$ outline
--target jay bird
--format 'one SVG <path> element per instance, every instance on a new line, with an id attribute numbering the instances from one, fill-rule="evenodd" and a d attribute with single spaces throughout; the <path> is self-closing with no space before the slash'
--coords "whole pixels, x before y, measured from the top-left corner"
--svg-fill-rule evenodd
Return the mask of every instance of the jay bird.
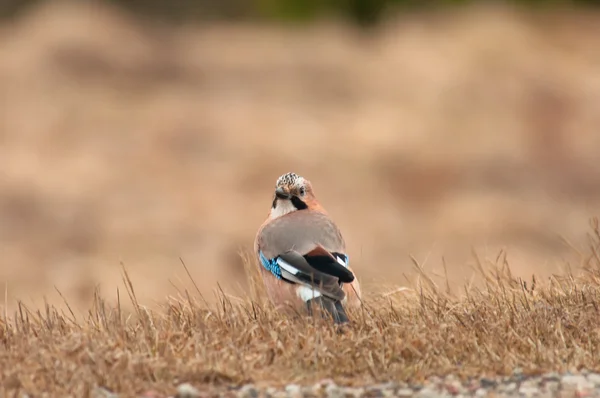
<path id="1" fill-rule="evenodd" d="M 349 260 L 344 239 L 339 229 L 316 198 L 310 181 L 294 173 L 286 173 L 277 179 L 271 208 L 267 219 L 259 228 L 255 238 L 254 249 L 259 261 L 261 273 L 269 298 L 276 305 L 287 303 L 298 309 L 304 307 L 309 315 L 313 315 L 313 304 L 325 310 L 321 315 L 332 317 L 336 324 L 348 323 L 348 319 L 344 306 L 357 306 L 360 301 L 360 289 L 358 281 L 348 265 Z"/>

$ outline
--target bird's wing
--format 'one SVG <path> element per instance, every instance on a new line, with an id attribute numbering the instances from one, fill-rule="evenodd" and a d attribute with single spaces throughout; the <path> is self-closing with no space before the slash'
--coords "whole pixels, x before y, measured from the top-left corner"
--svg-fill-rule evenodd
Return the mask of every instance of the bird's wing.
<path id="1" fill-rule="evenodd" d="M 304 255 L 303 258 L 309 263 L 311 267 L 323 273 L 337 277 L 341 283 L 351 283 L 354 279 L 354 275 L 347 267 L 347 256 L 340 253 L 332 253 L 325 249 L 321 244 L 317 243 L 314 249 Z"/>
<path id="2" fill-rule="evenodd" d="M 339 230 L 328 216 L 317 212 L 304 211 L 291 213 L 273 220 L 263 226 L 257 237 L 257 246 L 261 263 L 277 277 L 292 283 L 299 283 L 311 287 L 329 297 L 340 300 L 344 298 L 344 293 L 341 287 L 341 282 L 350 283 L 354 280 L 354 275 L 347 267 L 347 258 L 344 254 L 344 242 Z"/>
<path id="3" fill-rule="evenodd" d="M 306 260 L 304 256 L 294 251 L 288 251 L 270 260 L 270 265 L 275 274 L 285 281 L 302 285 L 309 287 L 322 294 L 335 300 L 341 300 L 346 296 L 337 277 L 321 272 L 312 267 Z"/>

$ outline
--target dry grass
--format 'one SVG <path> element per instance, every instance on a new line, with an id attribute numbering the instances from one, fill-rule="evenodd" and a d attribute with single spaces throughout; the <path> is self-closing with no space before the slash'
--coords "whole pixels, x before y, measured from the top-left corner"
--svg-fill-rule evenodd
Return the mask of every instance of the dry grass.
<path id="1" fill-rule="evenodd" d="M 353 324 L 340 335 L 331 325 L 316 319 L 285 317 L 275 312 L 257 296 L 240 299 L 220 293 L 218 302 L 212 305 L 204 302 L 199 292 L 184 292 L 153 310 L 138 303 L 131 281 L 124 272 L 126 290 L 135 310 L 130 314 L 107 304 L 97 295 L 92 309 L 84 317 L 48 306 L 44 311 L 34 311 L 21 304 L 15 314 L 3 318 L 0 328 L 2 374 L 6 393 L 19 387 L 36 396 L 42 393 L 84 396 L 97 384 L 130 395 L 150 389 L 171 395 L 177 383 L 188 381 L 200 388 L 213 391 L 250 382 L 260 385 L 279 385 L 290 382 L 311 383 L 326 378 L 353 385 L 390 380 L 407 380 L 418 382 L 430 375 L 441 375 L 451 372 L 461 377 L 506 374 L 520 366 L 526 374 L 551 370 L 598 369 L 599 355 L 595 348 L 600 344 L 600 232 L 597 219 L 592 221 L 591 254 L 584 259 L 580 275 L 569 273 L 542 281 L 524 281 L 513 277 L 503 255 L 491 262 L 481 262 L 479 272 L 485 279 L 484 288 L 465 288 L 461 296 L 448 293 L 424 273 L 412 292 L 399 297 L 378 293 L 365 299 L 364 307 L 351 313 Z M 256 274 L 248 275 L 256 283 Z"/>

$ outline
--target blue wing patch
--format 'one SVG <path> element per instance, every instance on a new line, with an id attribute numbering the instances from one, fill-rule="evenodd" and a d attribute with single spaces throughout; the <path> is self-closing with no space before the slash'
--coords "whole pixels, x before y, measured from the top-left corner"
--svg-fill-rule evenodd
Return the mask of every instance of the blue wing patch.
<path id="1" fill-rule="evenodd" d="M 341 265 L 347 268 L 349 264 L 349 257 L 347 254 L 339 253 L 332 253 L 336 259 L 337 262 Z"/>
<path id="2" fill-rule="evenodd" d="M 259 251 L 259 255 L 261 263 L 262 263 L 263 267 L 273 274 L 276 278 L 281 279 L 282 279 L 281 270 L 281 269 L 278 263 L 278 257 L 271 259 L 267 259 L 262 252 L 263 251 Z"/>

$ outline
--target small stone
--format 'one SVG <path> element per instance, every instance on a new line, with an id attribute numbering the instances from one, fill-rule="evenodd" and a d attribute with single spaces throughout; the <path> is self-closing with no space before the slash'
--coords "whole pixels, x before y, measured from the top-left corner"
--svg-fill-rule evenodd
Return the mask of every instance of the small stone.
<path id="1" fill-rule="evenodd" d="M 548 381 L 543 384 L 543 389 L 549 392 L 551 392 L 553 393 L 559 390 L 560 386 L 560 383 L 557 381 Z"/>
<path id="2" fill-rule="evenodd" d="M 291 398 L 295 398 L 302 397 L 302 391 L 300 386 L 296 384 L 290 384 L 285 387 L 285 390 L 287 394 L 287 396 Z"/>
<path id="3" fill-rule="evenodd" d="M 328 398 L 343 398 L 344 394 L 341 388 L 336 385 L 335 383 L 330 383 L 332 384 L 328 384 L 325 388 L 325 392 Z"/>
<path id="4" fill-rule="evenodd" d="M 259 393 L 258 391 L 253 384 L 247 384 L 243 386 L 238 390 L 237 396 L 241 398 L 257 398 L 259 397 Z M 267 391 L 267 394 L 271 393 L 272 396 L 275 391 L 269 392 L 271 391 Z"/>
<path id="5" fill-rule="evenodd" d="M 481 387 L 479 381 L 475 379 L 469 379 L 462 385 L 463 391 L 469 394 L 474 394 L 477 389 Z"/>
<path id="6" fill-rule="evenodd" d="M 274 397 L 277 393 L 277 389 L 273 387 L 270 387 L 266 389 L 265 393 L 266 397 Z M 251 387 L 256 391 L 254 388 L 254 386 Z M 257 393 L 258 395 L 258 392 Z"/>
<path id="7" fill-rule="evenodd" d="M 567 386 L 571 386 L 577 388 L 581 386 L 589 384 L 585 376 L 581 375 L 566 375 L 562 377 L 561 381 L 563 385 Z"/>
<path id="8" fill-rule="evenodd" d="M 375 385 L 369 385 L 365 387 L 365 392 L 368 398 L 379 398 L 383 397 L 383 393 L 380 388 Z"/>
<path id="9" fill-rule="evenodd" d="M 427 379 L 427 380 L 429 384 L 438 385 L 442 383 L 445 380 L 437 376 L 432 376 Z"/>
<path id="10" fill-rule="evenodd" d="M 454 380 L 454 381 L 447 382 L 445 385 L 446 390 L 451 394 L 454 395 L 458 395 L 461 391 L 463 388 L 462 389 L 462 385 L 458 380 Z"/>
<path id="11" fill-rule="evenodd" d="M 441 394 L 439 394 L 432 388 L 425 386 L 417 393 L 417 396 L 423 398 L 432 398 L 437 397 Z"/>
<path id="12" fill-rule="evenodd" d="M 486 388 L 493 388 L 497 386 L 497 381 L 493 379 L 487 378 L 482 378 L 481 377 L 480 382 L 481 387 Z"/>
<path id="13" fill-rule="evenodd" d="M 424 385 L 420 384 L 410 384 L 412 385 L 408 385 L 407 387 L 412 389 L 415 392 L 417 392 L 424 388 Z"/>
<path id="14" fill-rule="evenodd" d="M 550 372 L 552 373 L 547 373 L 542 376 L 542 380 L 547 381 L 560 381 L 560 379 L 561 379 L 559 374 L 555 372 Z"/>
<path id="15" fill-rule="evenodd" d="M 577 386 L 576 391 L 577 393 L 582 394 L 586 396 L 591 395 L 595 388 L 594 384 L 586 380 L 586 381 L 581 384 Z"/>
<path id="16" fill-rule="evenodd" d="M 347 397 L 362 398 L 365 394 L 365 389 L 363 388 L 346 388 L 344 392 L 344 396 Z"/>
<path id="17" fill-rule="evenodd" d="M 591 383 L 592 383 L 596 386 L 600 386 L 600 374 L 595 373 L 591 373 L 587 375 L 587 380 Z"/>
<path id="18" fill-rule="evenodd" d="M 477 397 L 484 397 L 488 395 L 488 391 L 484 388 L 480 388 L 476 390 L 475 395 Z"/>
<path id="19" fill-rule="evenodd" d="M 333 379 L 329 379 L 323 379 L 318 382 L 317 385 L 319 385 L 323 388 L 325 388 L 329 385 L 336 385 L 335 381 Z"/>
<path id="20" fill-rule="evenodd" d="M 330 385 L 335 385 L 335 382 L 331 379 L 323 379 L 314 384 L 311 389 L 313 394 L 318 396 L 322 396 L 326 388 Z"/>
<path id="21" fill-rule="evenodd" d="M 521 386 L 524 387 L 538 387 L 540 383 L 540 380 L 537 378 L 530 378 L 522 382 Z"/>
<path id="22" fill-rule="evenodd" d="M 523 373 L 523 372 L 522 368 L 518 367 L 514 369 L 512 373 L 515 376 L 524 374 Z"/>
<path id="23" fill-rule="evenodd" d="M 198 398 L 200 395 L 199 391 L 192 385 L 188 383 L 182 383 L 184 384 L 180 384 L 177 388 L 177 393 L 175 397 L 176 398 Z"/>
<path id="24" fill-rule="evenodd" d="M 98 387 L 93 390 L 92 397 L 95 398 L 116 398 L 119 396 L 105 388 L 101 387 Z"/>
<path id="25" fill-rule="evenodd" d="M 514 381 L 503 386 L 502 390 L 506 392 L 513 392 L 517 389 L 517 385 Z"/>
<path id="26" fill-rule="evenodd" d="M 383 398 L 384 396 L 382 391 L 381 390 L 371 389 L 373 388 L 366 390 L 365 395 L 366 397 L 371 398 Z"/>
<path id="27" fill-rule="evenodd" d="M 539 398 L 556 398 L 558 394 L 556 392 L 540 391 Z"/>
<path id="28" fill-rule="evenodd" d="M 526 397 L 530 397 L 537 396 L 539 393 L 539 388 L 535 386 L 531 385 L 531 386 L 524 385 L 519 388 L 519 394 Z"/>
<path id="29" fill-rule="evenodd" d="M 396 390 L 398 387 L 397 383 L 391 382 L 386 383 L 378 384 L 366 387 L 366 393 L 370 396 L 381 396 L 385 397 L 394 395 Z"/>
<path id="30" fill-rule="evenodd" d="M 401 388 L 401 389 L 397 391 L 396 395 L 399 397 L 412 397 L 414 393 L 410 388 Z"/>
<path id="31" fill-rule="evenodd" d="M 522 382 L 526 377 L 523 372 L 522 368 L 515 368 L 512 373 L 510 380 L 515 382 L 518 383 Z"/>

